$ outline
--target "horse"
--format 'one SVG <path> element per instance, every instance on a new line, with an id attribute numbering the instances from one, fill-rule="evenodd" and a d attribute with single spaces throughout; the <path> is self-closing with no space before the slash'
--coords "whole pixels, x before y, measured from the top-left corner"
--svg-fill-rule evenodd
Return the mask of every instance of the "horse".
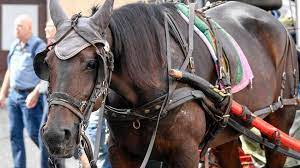
<path id="1" fill-rule="evenodd" d="M 113 11 L 113 0 L 106 0 L 100 9 L 95 12 L 91 17 L 82 17 L 78 14 L 69 19 L 56 0 L 50 0 L 50 14 L 58 31 L 56 35 L 56 42 L 35 58 L 35 71 L 39 77 L 49 81 L 49 109 L 48 120 L 41 130 L 43 140 L 51 156 L 58 157 L 71 157 L 78 146 L 89 116 L 90 112 L 106 105 L 113 109 L 125 109 L 121 115 L 108 112 L 106 115 L 110 131 L 109 146 L 109 154 L 112 167 L 123 168 L 140 167 L 147 150 L 149 143 L 154 142 L 150 159 L 163 161 L 171 168 L 185 168 L 198 167 L 199 159 L 198 146 L 203 142 L 211 120 L 197 100 L 191 100 L 166 112 L 164 116 L 160 116 L 168 99 L 168 94 L 170 78 L 167 67 L 179 68 L 185 59 L 185 54 L 174 35 L 170 33 L 168 37 L 164 21 L 167 13 L 176 23 L 176 27 L 182 32 L 184 39 L 188 39 L 188 24 L 179 14 L 174 4 L 145 4 L 139 3 L 127 5 Z M 207 10 L 205 14 L 224 28 L 237 42 L 243 50 L 253 71 L 254 76 L 252 88 L 246 88 L 239 92 L 232 95 L 234 100 L 246 106 L 252 111 L 266 107 L 276 101 L 281 94 L 286 98 L 293 98 L 298 79 L 298 67 L 295 55 L 295 47 L 291 40 L 284 27 L 268 13 L 255 7 L 238 2 L 228 2 Z M 216 82 L 217 78 L 215 66 L 207 47 L 201 38 L 194 33 L 194 49 L 192 55 L 194 59 L 195 74 L 212 83 Z M 285 106 L 268 116 L 265 120 L 283 131 L 288 132 L 294 118 L 295 112 L 295 106 Z M 216 136 L 210 146 L 215 147 L 228 144 L 237 138 L 238 134 L 228 127 Z M 283 167 L 285 156 L 266 149 L 267 160 L 267 167 Z M 232 160 L 235 153 L 219 155 L 221 167 L 239 167 L 238 162 Z M 186 87 L 186 83 L 178 83 L 177 88 Z M 130 116 L 125 114 L 131 109 L 136 109 Z M 155 141 L 150 141 L 156 131 Z M 283 83 L 282 76 L 283 72 L 286 72 Z M 237 163 L 232 166 L 229 162 Z M 161 101 L 165 104 L 156 104 Z"/>

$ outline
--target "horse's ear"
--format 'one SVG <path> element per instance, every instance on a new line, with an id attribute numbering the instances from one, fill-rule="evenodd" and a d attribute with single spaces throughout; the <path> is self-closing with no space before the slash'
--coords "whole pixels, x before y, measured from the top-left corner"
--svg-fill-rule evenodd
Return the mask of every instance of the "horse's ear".
<path id="1" fill-rule="evenodd" d="M 50 10 L 50 15 L 57 30 L 58 29 L 59 29 L 58 25 L 62 23 L 69 18 L 67 16 L 66 14 L 59 4 L 58 0 L 50 0 L 49 6 Z"/>
<path id="2" fill-rule="evenodd" d="M 101 29 L 104 30 L 108 27 L 113 10 L 113 6 L 114 0 L 106 0 L 102 6 L 91 18 L 92 21 L 95 25 L 100 26 Z"/>

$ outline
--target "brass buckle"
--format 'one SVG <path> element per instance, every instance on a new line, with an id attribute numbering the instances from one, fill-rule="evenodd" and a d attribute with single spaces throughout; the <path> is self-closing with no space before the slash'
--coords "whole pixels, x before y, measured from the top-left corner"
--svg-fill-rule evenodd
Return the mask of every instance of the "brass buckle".
<path id="1" fill-rule="evenodd" d="M 87 105 L 87 101 L 83 101 L 81 102 L 80 111 L 83 112 L 84 111 Z"/>
<path id="2" fill-rule="evenodd" d="M 223 90 L 219 89 L 217 88 L 219 87 L 215 86 L 211 89 L 223 97 L 230 96 L 231 94 L 230 93 L 225 91 L 226 90 L 221 89 Z"/>

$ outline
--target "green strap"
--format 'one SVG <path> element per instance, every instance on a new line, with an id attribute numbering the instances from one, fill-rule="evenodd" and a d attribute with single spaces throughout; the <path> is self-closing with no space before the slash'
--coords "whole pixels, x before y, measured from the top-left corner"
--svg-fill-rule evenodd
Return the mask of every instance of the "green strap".
<path id="1" fill-rule="evenodd" d="M 214 48 L 215 46 L 212 41 L 212 36 L 210 30 L 210 29 L 207 24 L 198 17 L 195 17 L 195 25 L 205 36 L 213 47 Z M 188 6 L 187 6 L 183 3 L 177 3 L 176 6 L 177 10 L 184 14 L 188 19 L 189 16 L 189 10 Z M 239 58 L 238 60 L 236 74 L 236 79 L 238 83 L 241 81 L 243 74 L 243 69 Z M 213 21 L 212 23 L 220 29 L 227 39 L 229 39 L 228 35 L 229 36 L 230 36 L 219 24 Z M 234 49 L 237 55 L 239 55 L 235 48 Z"/>

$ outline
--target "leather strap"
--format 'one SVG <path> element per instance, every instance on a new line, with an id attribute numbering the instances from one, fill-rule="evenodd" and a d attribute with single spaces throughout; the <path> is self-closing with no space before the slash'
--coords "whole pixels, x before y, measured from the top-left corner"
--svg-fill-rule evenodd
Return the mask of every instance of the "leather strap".
<path id="1" fill-rule="evenodd" d="M 96 162 L 94 162 L 93 157 L 93 151 L 92 146 L 88 137 L 84 134 L 80 135 L 82 136 L 82 141 L 81 143 L 83 144 L 81 144 L 88 159 L 90 164 L 91 168 L 97 168 Z"/>
<path id="2" fill-rule="evenodd" d="M 176 87 L 176 83 L 172 84 L 173 82 L 172 77 L 168 76 L 169 80 L 168 81 L 168 95 L 165 100 L 162 107 L 161 107 L 157 120 L 154 132 L 153 133 L 146 154 L 140 167 L 141 168 L 145 168 L 147 164 L 151 154 L 155 140 L 160 119 L 161 114 L 167 111 L 170 101 Z M 189 58 L 191 58 L 193 49 L 193 37 L 194 15 L 195 3 L 192 3 L 191 6 L 190 14 L 189 33 L 189 51 L 187 56 L 182 66 L 181 65 L 181 69 L 186 69 L 186 68 L 188 64 Z M 166 41 L 167 51 L 166 56 L 167 54 L 167 65 L 168 65 L 167 69 L 168 71 L 172 69 L 171 65 L 172 65 L 171 59 L 170 44 L 169 27 L 169 23 L 168 23 L 170 16 L 168 16 L 165 12 L 165 16 L 164 18 Z"/>
<path id="3" fill-rule="evenodd" d="M 187 102 L 192 100 L 196 100 L 203 99 L 205 96 L 203 92 L 202 91 L 193 89 L 189 87 L 185 87 L 177 89 L 176 89 L 173 95 L 172 99 L 172 103 L 170 104 L 169 105 L 167 111 L 171 110 Z"/>
<path id="4" fill-rule="evenodd" d="M 49 106 L 50 107 L 53 105 L 60 105 L 66 107 L 68 109 L 79 118 L 81 119 L 79 120 L 83 120 L 84 118 L 83 114 L 77 109 L 73 107 L 75 106 L 70 105 L 69 102 L 68 102 L 61 100 L 52 100 L 54 101 L 50 101 Z"/>
<path id="5" fill-rule="evenodd" d="M 161 108 L 160 113 L 159 113 L 157 121 L 155 126 L 155 130 L 153 132 L 148 148 L 142 163 L 140 167 L 141 168 L 145 168 L 148 162 L 152 151 L 156 136 L 158 128 L 160 115 L 161 115 L 163 110 L 165 109 L 163 108 Z M 164 102 L 163 107 L 165 107 L 167 102 L 167 97 Z"/>
<path id="6" fill-rule="evenodd" d="M 190 63 L 193 74 L 195 70 L 194 68 L 193 57 L 192 58 L 193 51 L 194 41 L 193 43 L 194 35 L 193 37 L 194 33 L 194 29 L 195 13 L 195 9 L 196 3 L 190 3 L 189 6 L 189 38 L 188 36 L 189 42 L 189 48 L 188 52 L 187 57 L 184 62 L 182 66 L 183 70 L 184 68 L 185 70 L 188 65 L 188 63 Z"/>
<path id="7" fill-rule="evenodd" d="M 271 142 L 270 142 L 266 139 L 262 137 L 257 135 L 252 132 L 247 128 L 243 126 L 231 118 L 229 118 L 229 120 L 228 125 L 240 133 L 244 135 L 249 138 L 249 139 L 253 141 L 261 144 L 267 147 L 284 155 L 300 160 L 300 153 L 299 153 L 295 151 L 285 149 Z"/>
<path id="8" fill-rule="evenodd" d="M 276 102 L 265 108 L 258 110 L 254 112 L 255 115 L 261 118 L 265 118 L 267 116 L 271 113 L 276 111 L 284 106 L 295 106 L 299 105 L 300 101 L 300 99 L 296 98 L 288 99 L 284 99 L 278 98 L 280 99 Z"/>
<path id="9" fill-rule="evenodd" d="M 291 98 L 293 99 L 282 99 L 282 105 L 285 106 L 294 106 L 299 105 L 300 101 L 300 99 L 296 98 Z"/>
<path id="10" fill-rule="evenodd" d="M 257 116 L 261 118 L 265 118 L 267 116 L 271 113 L 274 112 L 283 106 L 282 104 L 283 103 L 279 101 L 275 103 L 274 103 L 267 107 L 256 111 L 254 112 L 253 113 Z"/>
<path id="11" fill-rule="evenodd" d="M 78 109 L 81 109 L 84 103 L 83 102 L 76 99 L 65 93 L 61 92 L 55 92 L 51 94 L 48 99 L 48 102 L 51 103 L 51 101 L 56 100 L 62 100 L 70 104 Z"/>

